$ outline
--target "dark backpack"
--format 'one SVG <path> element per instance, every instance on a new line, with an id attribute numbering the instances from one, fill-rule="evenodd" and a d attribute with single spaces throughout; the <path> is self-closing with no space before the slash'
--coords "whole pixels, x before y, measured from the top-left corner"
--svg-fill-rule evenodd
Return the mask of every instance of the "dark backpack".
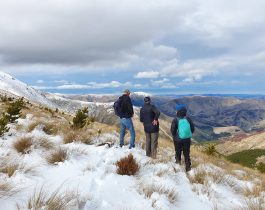
<path id="1" fill-rule="evenodd" d="M 115 101 L 113 106 L 115 115 L 120 117 L 121 115 L 121 109 L 122 99 L 120 98 L 116 101 Z"/>

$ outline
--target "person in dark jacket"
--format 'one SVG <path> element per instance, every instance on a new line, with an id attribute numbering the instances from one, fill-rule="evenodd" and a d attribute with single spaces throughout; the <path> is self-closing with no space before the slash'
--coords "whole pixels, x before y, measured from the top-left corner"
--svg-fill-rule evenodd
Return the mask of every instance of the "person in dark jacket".
<path id="1" fill-rule="evenodd" d="M 187 119 L 188 122 L 190 127 L 191 135 L 194 131 L 194 125 L 191 119 L 187 116 L 186 117 L 187 111 L 186 106 L 183 104 L 181 104 L 176 106 L 176 114 L 177 114 L 176 118 L 173 119 L 171 126 L 171 135 L 172 133 L 175 149 L 175 155 L 176 163 L 181 164 L 181 154 L 183 150 L 183 153 L 185 161 L 185 168 L 187 172 L 191 170 L 190 150 L 191 138 L 180 139 L 178 131 L 179 121 L 179 120 L 183 119 Z"/>
<path id="2" fill-rule="evenodd" d="M 146 137 L 146 155 L 153 158 L 156 158 L 158 142 L 159 128 L 159 123 L 158 119 L 160 114 L 160 111 L 153 105 L 151 105 L 151 101 L 150 97 L 145 97 L 144 100 L 144 105 L 141 109 L 140 112 L 140 120 L 143 124 Z"/>
<path id="3" fill-rule="evenodd" d="M 135 146 L 135 132 L 133 123 L 131 118 L 133 117 L 134 113 L 132 103 L 130 97 L 130 91 L 127 89 L 126 88 L 123 95 L 118 98 L 121 99 L 121 103 L 120 124 L 120 146 L 121 148 L 124 144 L 124 140 L 126 128 L 130 131 L 130 142 L 129 149 L 134 148 Z"/>

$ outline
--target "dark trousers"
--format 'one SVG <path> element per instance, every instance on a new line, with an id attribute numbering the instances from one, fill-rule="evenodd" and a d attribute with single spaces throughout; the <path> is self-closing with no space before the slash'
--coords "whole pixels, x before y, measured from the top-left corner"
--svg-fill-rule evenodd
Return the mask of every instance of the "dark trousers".
<path id="1" fill-rule="evenodd" d="M 191 139 L 185 139 L 179 140 L 181 139 L 176 139 L 175 141 L 174 139 L 175 153 L 176 163 L 182 164 L 181 163 L 181 156 L 182 150 L 184 155 L 185 160 L 186 170 L 189 169 L 190 169 L 191 165 L 190 154 L 190 149 Z"/>
<path id="2" fill-rule="evenodd" d="M 146 155 L 153 158 L 156 158 L 157 150 L 158 142 L 158 138 L 159 134 L 158 132 L 156 133 L 145 133 L 146 137 Z"/>

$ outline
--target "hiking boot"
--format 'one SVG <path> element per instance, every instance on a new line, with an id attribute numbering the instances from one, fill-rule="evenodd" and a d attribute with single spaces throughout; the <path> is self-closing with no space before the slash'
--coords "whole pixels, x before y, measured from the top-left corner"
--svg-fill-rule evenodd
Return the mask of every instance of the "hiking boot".
<path id="1" fill-rule="evenodd" d="M 186 172 L 189 172 L 191 169 L 191 167 L 189 166 L 185 168 Z"/>
<path id="2" fill-rule="evenodd" d="M 177 160 L 176 159 L 175 163 L 181 165 L 181 161 Z"/>

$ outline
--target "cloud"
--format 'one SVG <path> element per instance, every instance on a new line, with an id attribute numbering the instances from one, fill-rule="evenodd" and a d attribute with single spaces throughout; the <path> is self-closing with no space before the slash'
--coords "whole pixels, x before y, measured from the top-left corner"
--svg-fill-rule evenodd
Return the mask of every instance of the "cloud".
<path id="1" fill-rule="evenodd" d="M 264 75 L 265 57 L 265 15 L 264 11 L 265 1 L 261 0 L 238 0 L 234 1 L 226 0 L 207 1 L 203 0 L 189 0 L 185 1 L 165 0 L 111 0 L 107 1 L 71 0 L 62 1 L 54 0 L 39 1 L 33 0 L 11 0 L 7 1 L 0 1 L 0 70 L 18 75 L 59 75 L 64 76 L 69 73 L 78 75 L 79 73 L 102 72 L 109 76 L 114 72 L 126 72 L 135 79 L 163 80 L 161 78 L 170 78 L 170 81 L 161 82 L 160 87 L 164 86 L 173 87 L 179 83 L 199 83 L 205 79 L 215 80 L 218 76 L 223 75 L 228 78 L 235 74 L 260 78 Z M 98 82 L 94 87 L 123 86 L 118 83 L 108 83 Z M 61 83 L 61 88 L 82 88 L 66 81 Z M 109 78 L 115 81 L 120 79 L 124 81 L 129 79 L 121 78 Z M 142 81 L 137 81 L 140 88 L 146 80 Z M 85 84 L 84 88 L 91 88 L 92 84 Z"/>
<path id="2" fill-rule="evenodd" d="M 45 82 L 42 80 L 37 80 L 36 82 L 37 84 L 41 84 Z"/>
<path id="3" fill-rule="evenodd" d="M 145 79 L 146 78 L 151 79 L 159 77 L 159 72 L 155 71 L 145 71 L 143 72 L 138 72 L 135 76 L 135 78 L 141 79 Z"/>
<path id="4" fill-rule="evenodd" d="M 34 88 L 42 90 L 52 90 L 50 89 L 57 90 L 79 90 L 92 89 L 96 89 L 113 88 L 122 88 L 120 87 L 127 88 L 140 88 L 145 87 L 144 85 L 140 84 L 132 84 L 131 82 L 127 82 L 123 83 L 116 81 L 110 81 L 112 82 L 102 83 L 94 82 L 90 82 L 86 84 L 65 84 L 57 86 L 33 86 Z"/>

